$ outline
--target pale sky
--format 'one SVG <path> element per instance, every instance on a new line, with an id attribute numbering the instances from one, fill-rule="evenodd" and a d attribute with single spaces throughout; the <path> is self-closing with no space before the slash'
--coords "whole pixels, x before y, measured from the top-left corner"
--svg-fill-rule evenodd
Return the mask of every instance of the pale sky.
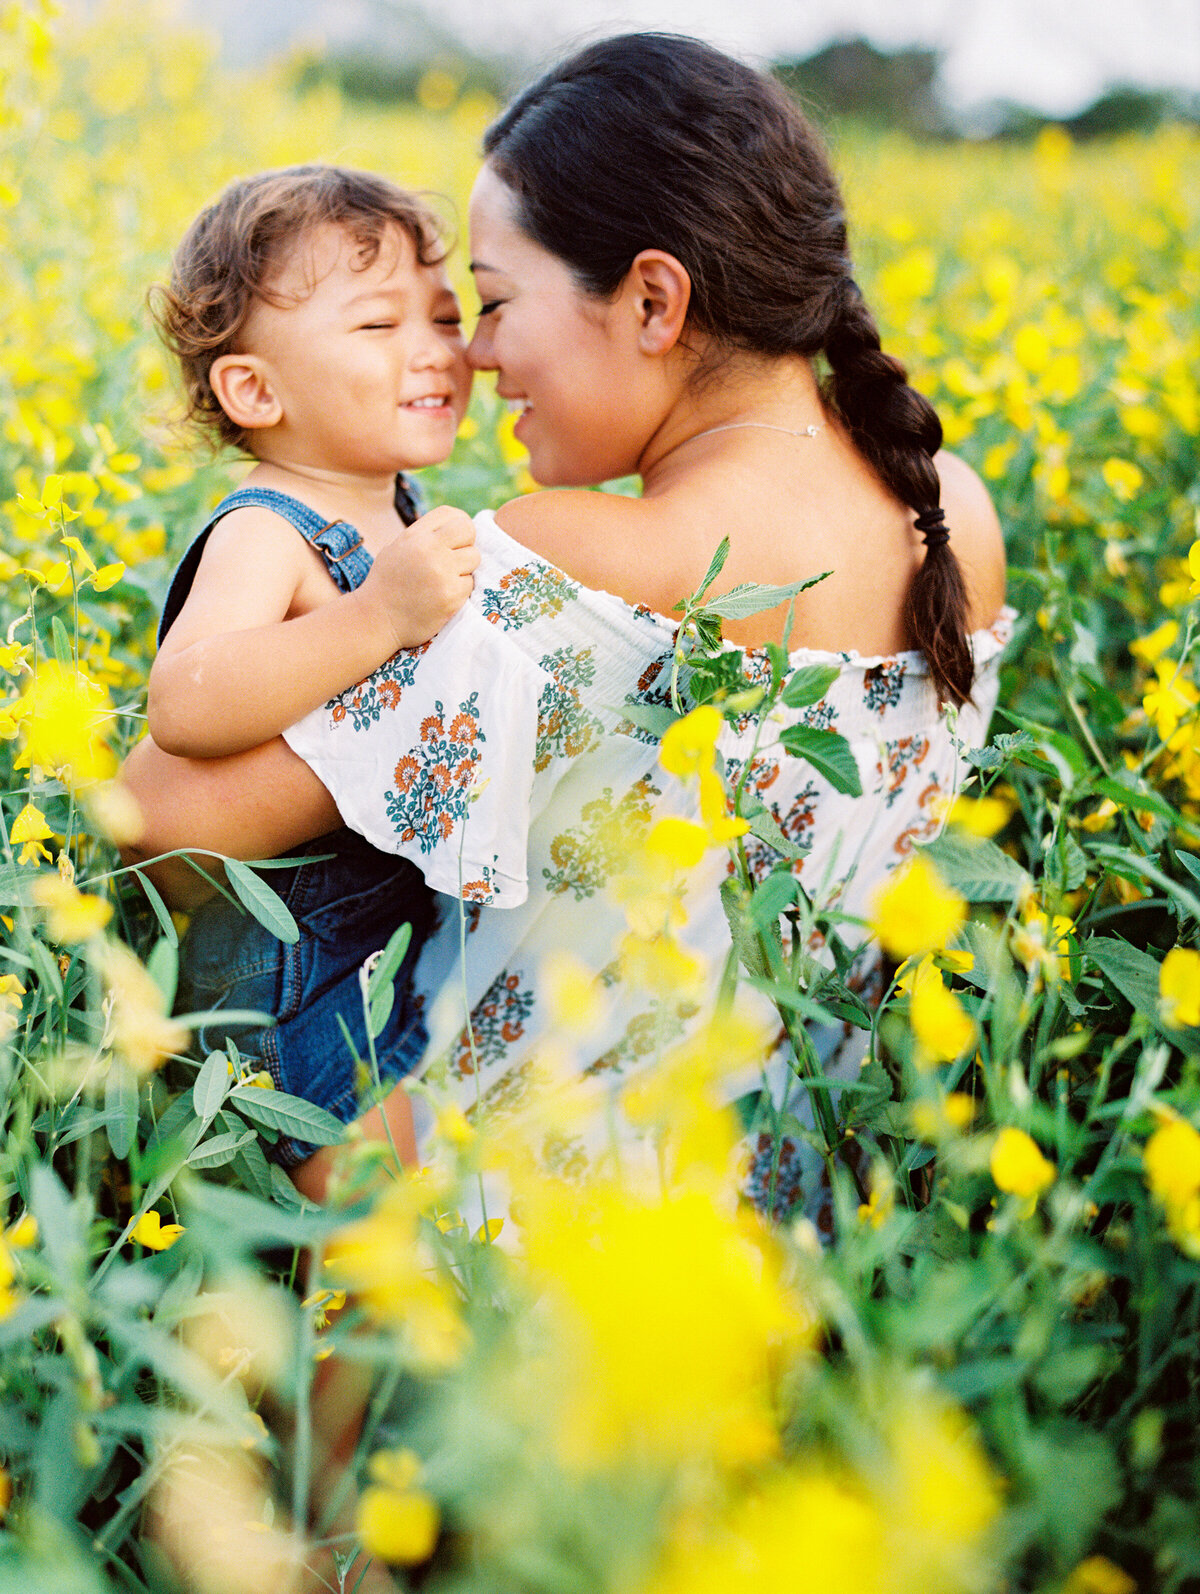
<path id="1" fill-rule="evenodd" d="M 810 54 L 834 36 L 864 34 L 886 48 L 915 43 L 940 46 L 947 52 L 944 81 L 953 101 L 962 105 L 996 97 L 1016 98 L 1053 114 L 1071 114 L 1116 80 L 1200 90 L 1200 0 L 417 0 L 417 8 L 459 30 L 479 47 L 506 49 L 518 40 L 522 51 L 550 57 L 574 38 L 617 31 L 624 25 L 696 33 L 741 54 L 769 56 Z"/>

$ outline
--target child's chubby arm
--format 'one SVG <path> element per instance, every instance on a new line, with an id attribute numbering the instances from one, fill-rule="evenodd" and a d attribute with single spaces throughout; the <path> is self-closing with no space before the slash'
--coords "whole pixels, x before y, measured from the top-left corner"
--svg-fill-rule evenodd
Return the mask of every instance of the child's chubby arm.
<path id="1" fill-rule="evenodd" d="M 189 597 L 163 643 L 150 675 L 148 710 L 150 734 L 162 750 L 182 757 L 209 758 L 240 752 L 267 741 L 336 694 L 359 682 L 399 649 L 422 644 L 440 630 L 469 597 L 478 560 L 471 519 L 458 509 L 439 505 L 381 548 L 366 579 L 353 593 L 326 598 L 326 578 L 293 528 L 267 509 L 248 508 L 231 512 L 210 533 Z"/>

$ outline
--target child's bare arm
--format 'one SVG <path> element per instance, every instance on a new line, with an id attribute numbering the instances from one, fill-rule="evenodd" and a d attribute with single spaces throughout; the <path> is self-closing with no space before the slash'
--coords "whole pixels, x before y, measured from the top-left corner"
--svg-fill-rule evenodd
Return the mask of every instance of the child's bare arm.
<path id="1" fill-rule="evenodd" d="M 162 749 L 178 756 L 208 758 L 238 752 L 265 742 L 333 696 L 362 679 L 399 648 L 424 643 L 450 619 L 470 594 L 477 560 L 472 522 L 463 512 L 443 506 L 428 513 L 381 550 L 368 577 L 356 591 L 291 617 L 303 580 L 311 571 L 306 548 L 291 528 L 267 511 L 240 510 L 213 529 L 187 601 L 166 639 L 151 672 L 148 711 L 151 735 Z"/>

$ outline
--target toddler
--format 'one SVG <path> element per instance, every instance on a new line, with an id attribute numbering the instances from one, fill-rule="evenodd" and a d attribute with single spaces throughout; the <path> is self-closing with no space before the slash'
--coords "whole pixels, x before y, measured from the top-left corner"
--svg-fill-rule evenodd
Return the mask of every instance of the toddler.
<path id="1" fill-rule="evenodd" d="M 165 338 L 180 362 L 192 418 L 256 461 L 240 488 L 224 499 L 184 556 L 167 595 L 149 687 L 149 732 L 163 751 L 191 758 L 219 757 L 257 746 L 360 681 L 398 650 L 425 644 L 467 600 L 478 560 L 470 517 L 446 506 L 419 517 L 404 470 L 443 461 L 452 448 L 471 388 L 459 308 L 446 275 L 435 219 L 415 198 L 375 175 L 308 165 L 259 175 L 233 184 L 193 224 L 174 258 L 170 283 L 156 293 L 155 311 Z M 242 1052 L 261 1057 L 278 1088 L 314 1101 L 345 1121 L 357 1116 L 359 1093 L 353 1051 L 368 1055 L 358 968 L 405 920 L 413 926 L 407 969 L 433 922 L 432 896 L 413 863 L 378 852 L 346 829 L 304 848 L 318 860 L 267 875 L 299 924 L 299 941 L 286 946 L 220 898 L 197 911 L 182 947 L 180 1006 L 269 1011 L 277 1026 L 256 1032 L 210 1028 L 202 1040 L 209 1049 L 233 1033 Z M 399 1078 L 421 1057 L 426 1033 L 405 977 L 376 1048 L 381 1075 Z M 320 1193 L 325 1165 L 303 1142 L 284 1140 L 275 1151 L 305 1193 Z M 395 1092 L 384 1109 L 401 1141 L 407 1102 Z"/>

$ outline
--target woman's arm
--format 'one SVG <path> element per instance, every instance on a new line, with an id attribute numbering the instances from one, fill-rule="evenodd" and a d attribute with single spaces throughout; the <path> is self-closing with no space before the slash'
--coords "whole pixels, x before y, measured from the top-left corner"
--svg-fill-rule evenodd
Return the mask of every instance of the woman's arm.
<path id="1" fill-rule="evenodd" d="M 179 848 L 196 847 L 244 860 L 279 856 L 337 827 L 341 819 L 327 789 L 280 738 L 241 753 L 218 759 L 193 760 L 167 755 L 147 737 L 135 748 L 123 766 L 121 778 L 137 802 L 145 825 L 138 843 L 122 850 L 126 863 L 136 863 Z M 211 894 L 202 877 L 178 857 L 146 871 L 173 907 L 187 909 Z M 199 860 L 211 873 L 212 859 Z"/>

